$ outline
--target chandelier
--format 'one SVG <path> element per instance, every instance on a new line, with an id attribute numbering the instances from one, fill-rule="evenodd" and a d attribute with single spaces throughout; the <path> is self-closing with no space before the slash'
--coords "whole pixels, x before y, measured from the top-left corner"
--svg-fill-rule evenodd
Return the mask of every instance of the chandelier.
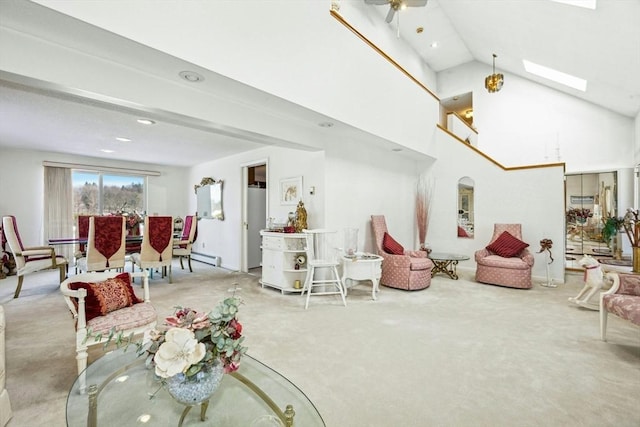
<path id="1" fill-rule="evenodd" d="M 485 78 L 485 87 L 489 93 L 494 93 L 500 91 L 504 82 L 504 78 L 503 74 L 495 74 L 495 58 L 498 56 L 495 54 L 493 54 L 493 73 Z"/>

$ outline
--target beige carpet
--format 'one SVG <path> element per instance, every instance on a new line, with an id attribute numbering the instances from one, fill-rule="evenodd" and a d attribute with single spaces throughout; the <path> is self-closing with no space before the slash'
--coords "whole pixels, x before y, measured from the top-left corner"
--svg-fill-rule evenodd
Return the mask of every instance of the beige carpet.
<path id="1" fill-rule="evenodd" d="M 359 286 L 350 291 L 346 309 L 332 296 L 314 297 L 305 312 L 302 297 L 260 287 L 255 276 L 233 273 L 194 261 L 194 274 L 175 268 L 173 285 L 157 277 L 151 281 L 151 298 L 161 315 L 169 315 L 176 304 L 209 309 L 225 296 L 232 283 L 239 283 L 245 303 L 240 313 L 249 353 L 286 376 L 309 396 L 329 427 L 360 426 L 640 426 L 640 328 L 609 315 L 609 342 L 599 340 L 598 313 L 570 305 L 566 298 L 576 295 L 581 287 L 581 275 L 569 276 L 566 284 L 554 289 L 537 286 L 527 291 L 477 284 L 467 272 L 457 282 L 437 275 L 428 290 L 405 292 L 382 287 L 378 301 L 371 301 L 370 286 Z M 55 271 L 27 276 L 21 297 L 14 301 L 15 276 L 0 281 L 0 300 L 6 311 L 7 386 L 15 414 L 10 426 L 64 426 L 66 394 L 75 377 L 74 341 L 71 319 L 57 288 Z"/>

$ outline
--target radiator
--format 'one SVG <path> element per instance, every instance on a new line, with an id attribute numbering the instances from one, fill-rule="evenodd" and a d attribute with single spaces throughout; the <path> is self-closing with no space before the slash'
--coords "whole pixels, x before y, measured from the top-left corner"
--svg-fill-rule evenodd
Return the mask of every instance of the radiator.
<path id="1" fill-rule="evenodd" d="M 192 251 L 191 255 L 191 259 L 197 261 L 215 266 L 216 267 L 220 267 L 220 257 L 213 255 L 200 253 Z"/>

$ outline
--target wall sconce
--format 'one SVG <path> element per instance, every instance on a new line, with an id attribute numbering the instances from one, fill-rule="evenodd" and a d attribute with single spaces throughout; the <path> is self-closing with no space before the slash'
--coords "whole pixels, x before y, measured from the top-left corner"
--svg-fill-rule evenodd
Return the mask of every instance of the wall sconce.
<path id="1" fill-rule="evenodd" d="M 495 58 L 498 56 L 495 54 L 493 54 L 493 74 L 485 78 L 485 87 L 489 93 L 494 93 L 500 91 L 503 85 L 504 79 L 503 74 L 495 74 Z"/>
<path id="2" fill-rule="evenodd" d="M 473 110 L 470 109 L 465 112 L 465 117 L 466 119 L 470 119 L 473 118 Z"/>

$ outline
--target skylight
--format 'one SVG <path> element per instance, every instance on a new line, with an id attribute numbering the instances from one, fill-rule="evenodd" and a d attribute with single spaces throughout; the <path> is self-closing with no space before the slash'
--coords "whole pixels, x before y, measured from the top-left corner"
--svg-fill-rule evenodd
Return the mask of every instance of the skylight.
<path id="1" fill-rule="evenodd" d="M 584 92 L 586 91 L 587 81 L 584 79 L 568 74 L 537 64 L 531 62 L 527 60 L 522 60 L 526 71 L 533 74 L 576 89 Z"/>
<path id="2" fill-rule="evenodd" d="M 554 2 L 570 5 L 573 6 L 586 8 L 594 10 L 596 9 L 596 4 L 597 0 L 550 0 Z"/>

